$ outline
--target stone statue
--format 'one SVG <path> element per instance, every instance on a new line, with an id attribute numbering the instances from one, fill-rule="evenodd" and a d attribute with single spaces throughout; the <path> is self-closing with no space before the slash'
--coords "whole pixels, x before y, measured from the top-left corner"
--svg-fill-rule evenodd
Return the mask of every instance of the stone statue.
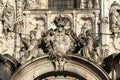
<path id="1" fill-rule="evenodd" d="M 94 8 L 100 8 L 99 0 L 95 0 L 95 3 Z"/>
<path id="2" fill-rule="evenodd" d="M 118 32 L 120 28 L 120 13 L 119 15 L 120 8 L 120 4 L 118 4 L 115 0 L 111 6 L 110 13 L 110 22 L 111 20 L 110 24 L 111 26 L 110 27 L 112 32 Z"/>
<path id="3" fill-rule="evenodd" d="M 91 60 L 97 62 L 99 57 L 98 56 L 98 55 L 93 46 L 93 38 L 90 36 L 85 37 L 83 38 L 85 42 L 83 45 L 85 45 L 80 49 L 79 53 L 81 57 L 82 56 Z"/>
<path id="4" fill-rule="evenodd" d="M 30 34 L 30 46 L 29 44 L 28 52 L 30 52 L 31 58 L 33 58 L 37 57 L 38 53 L 39 55 L 38 50 L 38 45 L 37 47 L 38 44 L 36 38 L 36 32 L 35 31 L 31 31 Z"/>
<path id="5" fill-rule="evenodd" d="M 87 6 L 88 9 L 92 9 L 93 8 L 93 4 L 92 0 L 89 0 Z"/>
<path id="6" fill-rule="evenodd" d="M 36 32 L 36 39 L 40 39 L 42 35 L 45 28 L 45 24 L 44 20 L 41 19 L 37 21 L 36 24 L 35 30 Z"/>
<path id="7" fill-rule="evenodd" d="M 9 3 L 11 2 L 7 1 L 4 9 L 4 30 L 3 30 L 5 35 L 7 36 L 9 31 L 13 31 L 14 22 L 15 14 L 14 7 Z"/>
<path id="8" fill-rule="evenodd" d="M 26 4 L 25 8 L 28 9 L 34 9 L 35 7 L 35 0 L 26 0 L 26 1 L 25 5 Z"/>
<path id="9" fill-rule="evenodd" d="M 120 28 L 120 15 L 117 11 L 117 9 L 114 9 L 111 14 L 112 22 L 112 28 L 116 27 Z"/>
<path id="10" fill-rule="evenodd" d="M 87 37 L 86 36 L 86 32 L 88 29 L 88 24 L 86 23 L 85 22 L 81 28 L 81 36 Z"/>
<path id="11" fill-rule="evenodd" d="M 35 9 L 40 9 L 41 6 L 40 1 L 42 0 L 36 0 L 35 3 Z"/>
<path id="12" fill-rule="evenodd" d="M 20 60 L 21 58 L 21 61 L 27 61 L 33 59 L 31 58 L 35 58 L 38 57 L 39 53 L 38 44 L 38 40 L 36 38 L 36 31 L 32 30 L 31 32 L 30 30 L 30 40 L 28 39 L 21 38 L 21 41 L 22 43 L 20 51 L 21 56 Z M 21 35 L 20 34 L 20 36 L 21 36 Z M 23 46 L 22 47 L 22 45 L 23 45 Z"/>
<path id="13" fill-rule="evenodd" d="M 81 0 L 80 7 L 82 9 L 86 8 L 85 7 L 84 0 Z"/>

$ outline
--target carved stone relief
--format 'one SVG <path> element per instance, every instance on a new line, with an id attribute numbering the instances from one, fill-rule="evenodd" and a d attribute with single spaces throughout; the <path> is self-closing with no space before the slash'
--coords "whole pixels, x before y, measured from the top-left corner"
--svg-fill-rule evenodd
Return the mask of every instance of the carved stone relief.
<path id="1" fill-rule="evenodd" d="M 42 8 L 47 9 L 48 7 L 48 6 L 47 2 L 48 4 L 47 0 L 26 0 L 24 4 L 25 4 L 25 9 L 44 9 Z"/>
<path id="2" fill-rule="evenodd" d="M 82 9 L 86 8 L 85 7 L 84 0 L 81 0 L 80 7 Z"/>
<path id="3" fill-rule="evenodd" d="M 3 31 L 6 36 L 7 36 L 9 31 L 13 31 L 13 27 L 15 23 L 15 13 L 14 6 L 11 5 L 9 1 L 7 1 L 5 6 L 4 9 L 3 13 L 4 11 L 4 17 L 3 15 L 4 21 L 4 26 Z"/>
<path id="4" fill-rule="evenodd" d="M 117 52 L 117 54 L 120 50 L 120 4 L 115 2 L 111 5 L 111 7 L 109 17 L 101 13 L 105 13 L 104 9 L 100 7 L 106 7 L 105 5 L 101 4 L 102 2 L 100 1 L 106 1 L 104 0 L 80 0 L 79 8 L 77 10 L 76 8 L 72 10 L 60 11 L 58 10 L 52 11 L 52 9 L 48 9 L 48 0 L 15 0 L 16 5 L 11 4 L 12 0 L 7 0 L 7 2 L 0 0 L 0 49 L 0 53 L 4 54 L 8 53 L 14 57 L 22 63 L 31 60 L 40 56 L 47 55 L 51 58 L 50 62 L 54 63 L 55 71 L 64 71 L 64 67 L 66 63 L 66 58 L 63 56 L 69 54 L 75 55 L 86 58 L 91 61 L 94 62 L 100 62 L 102 56 L 102 60 L 109 55 L 109 52 L 114 53 L 112 52 Z M 104 34 L 102 34 L 103 28 L 106 32 L 106 25 L 107 27 L 109 23 L 110 25 L 110 30 L 113 35 L 111 36 L 114 36 L 111 42 L 111 46 L 107 45 L 107 44 L 99 46 L 100 45 L 103 40 L 103 38 Z M 101 32 L 99 37 L 99 35 L 96 37 L 102 38 L 101 42 L 100 41 L 99 39 L 94 38 L 94 34 L 99 34 L 100 30 Z M 99 48 L 100 55 L 99 55 L 97 50 L 98 46 Z M 104 39 L 109 40 L 108 38 L 104 37 Z M 61 6 L 62 9 L 65 6 Z M 72 8 L 75 6 L 69 6 Z M 114 47 L 114 50 L 110 49 Z M 16 3 L 17 1 L 19 4 Z M 67 8 L 66 4 L 65 7 Z M 69 4 L 68 2 L 67 5 Z M 15 56 L 17 55 L 18 57 Z"/>
<path id="5" fill-rule="evenodd" d="M 26 23 L 27 27 L 26 25 L 26 32 L 25 30 L 26 34 L 30 35 L 30 31 L 33 30 L 35 30 L 37 32 L 36 35 L 37 33 L 36 37 L 37 39 L 41 38 L 41 36 L 43 32 L 46 28 L 47 24 L 46 26 L 46 20 L 45 15 L 41 15 L 43 16 L 37 14 L 35 15 L 28 15 L 27 14 L 26 19 L 28 19 Z M 38 34 L 39 34 L 39 35 L 38 36 Z"/>
<path id="6" fill-rule="evenodd" d="M 110 17 L 110 24 L 109 22 L 111 32 L 112 32 L 111 38 L 112 40 L 110 44 L 112 45 L 113 50 L 115 50 L 115 52 L 119 52 L 120 50 L 120 4 L 115 1 L 111 4 L 111 5 L 109 17 Z"/>
<path id="7" fill-rule="evenodd" d="M 120 26 L 120 22 L 119 24 L 120 18 L 120 13 L 119 15 L 120 8 L 120 4 L 118 4 L 115 0 L 111 6 L 110 13 L 110 27 L 112 32 L 119 32 L 120 28 L 119 30 Z"/>
<path id="8" fill-rule="evenodd" d="M 70 34 L 72 33 L 71 29 L 65 29 L 64 26 L 65 26 L 64 17 L 61 17 L 61 16 L 57 18 L 56 17 L 54 21 L 55 25 L 59 28 L 57 28 L 54 30 L 51 29 L 47 35 L 43 37 L 43 41 L 44 40 L 46 44 L 49 44 L 48 46 L 50 47 L 51 45 L 51 49 L 49 50 L 53 49 L 53 54 L 56 53 L 58 53 L 56 55 L 62 56 L 60 55 L 66 54 L 67 51 L 72 47 L 75 40 L 74 39 L 72 35 Z M 50 44 L 48 43 L 51 42 L 52 44 L 53 45 Z M 46 42 L 46 40 L 48 40 L 47 43 Z M 65 49 L 64 51 L 62 50 Z"/>
<path id="9" fill-rule="evenodd" d="M 10 55 L 13 55 L 14 51 L 14 25 L 16 24 L 15 19 L 15 11 L 13 3 L 9 2 L 11 1 L 6 1 L 0 0 L 0 41 L 1 47 L 0 52 L 3 54 L 10 53 Z"/>
<path id="10" fill-rule="evenodd" d="M 92 8 L 99 9 L 100 7 L 100 1 L 98 0 L 80 0 L 80 9 L 94 9 Z"/>
<path id="11" fill-rule="evenodd" d="M 77 16 L 80 18 L 77 18 L 77 27 L 76 25 L 77 29 L 76 31 L 77 35 L 80 35 L 82 31 L 83 28 L 86 28 L 86 31 L 88 29 L 92 29 L 93 31 L 93 24 L 94 26 L 93 18 L 95 18 L 90 15 L 85 16 L 87 15 L 81 15 L 83 14 Z"/>
<path id="12" fill-rule="evenodd" d="M 92 9 L 93 7 L 93 5 L 92 0 L 89 0 L 87 6 L 88 9 Z"/>

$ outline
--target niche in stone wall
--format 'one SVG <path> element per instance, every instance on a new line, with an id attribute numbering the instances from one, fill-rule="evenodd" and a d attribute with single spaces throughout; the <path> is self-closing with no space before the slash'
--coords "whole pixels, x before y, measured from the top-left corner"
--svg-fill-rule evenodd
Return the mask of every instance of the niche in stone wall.
<path id="1" fill-rule="evenodd" d="M 37 14 L 26 14 L 25 19 L 26 19 L 25 22 L 26 30 L 25 28 L 26 32 L 25 30 L 26 34 L 30 35 L 30 31 L 34 31 L 32 30 L 36 31 L 36 37 L 37 39 L 41 38 L 42 33 L 43 33 L 46 28 L 46 19 L 44 13 L 43 15 Z"/>
<path id="2" fill-rule="evenodd" d="M 77 35 L 83 34 L 88 30 L 92 30 L 93 32 L 94 24 L 93 18 L 94 20 L 94 18 L 92 14 L 90 15 L 85 15 L 87 14 L 83 15 L 85 14 L 80 14 L 76 16 L 78 17 L 76 23 L 77 21 L 76 25 L 77 23 L 76 30 Z"/>

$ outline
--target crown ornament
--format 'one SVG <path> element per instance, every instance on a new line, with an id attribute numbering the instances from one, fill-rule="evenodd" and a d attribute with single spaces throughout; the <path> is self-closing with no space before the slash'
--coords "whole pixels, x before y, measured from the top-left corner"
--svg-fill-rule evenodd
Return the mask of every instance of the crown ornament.
<path id="1" fill-rule="evenodd" d="M 54 24 L 55 22 L 56 27 L 60 28 L 58 27 L 64 27 L 65 25 L 65 23 L 62 16 L 60 14 L 59 17 L 55 17 Z"/>

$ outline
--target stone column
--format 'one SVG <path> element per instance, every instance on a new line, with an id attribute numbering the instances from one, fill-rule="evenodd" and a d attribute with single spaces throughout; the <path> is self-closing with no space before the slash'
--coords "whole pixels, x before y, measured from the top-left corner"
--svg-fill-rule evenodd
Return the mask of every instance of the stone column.
<path id="1" fill-rule="evenodd" d="M 109 3 L 108 0 L 101 0 L 101 17 L 108 17 L 109 15 L 109 5 L 108 7 Z"/>
<path id="2" fill-rule="evenodd" d="M 109 26 L 109 14 L 108 3 L 109 5 L 108 0 L 101 0 L 101 26 L 102 40 L 102 45 L 104 45 L 109 44 L 110 40 L 110 36 L 109 33 L 110 35 Z"/>
<path id="3" fill-rule="evenodd" d="M 18 33 L 20 32 L 18 31 L 21 25 L 19 25 L 19 22 L 23 20 L 22 5 L 23 7 L 22 2 L 22 0 L 16 0 L 16 20 L 17 24 L 15 26 L 16 31 L 13 32 L 15 32 L 14 43 L 15 43 L 14 48 L 15 46 L 14 51 L 14 56 L 17 60 L 20 56 L 19 52 L 20 50 L 20 37 Z"/>
<path id="4" fill-rule="evenodd" d="M 50 20 L 51 16 L 51 11 L 48 11 L 46 14 L 47 18 L 46 22 L 47 24 L 46 28 L 48 28 L 46 30 L 50 29 L 51 27 L 50 21 L 52 20 Z"/>
<path id="5" fill-rule="evenodd" d="M 102 21 L 101 25 L 102 23 L 101 27 L 102 39 L 102 45 L 104 45 L 109 44 L 110 40 L 110 34 L 108 21 L 108 17 L 104 17 L 103 16 Z"/>
<path id="6" fill-rule="evenodd" d="M 95 36 L 98 36 L 99 30 L 99 24 L 98 26 L 99 20 L 99 16 L 100 12 L 98 11 L 95 11 L 94 13 L 95 17 L 94 21 L 95 19 L 94 25 L 95 27 L 94 28 Z"/>
<path id="7" fill-rule="evenodd" d="M 76 11 L 73 11 L 72 15 L 73 13 L 73 23 L 72 28 L 73 26 L 72 30 L 73 29 L 75 33 L 76 31 Z"/>

